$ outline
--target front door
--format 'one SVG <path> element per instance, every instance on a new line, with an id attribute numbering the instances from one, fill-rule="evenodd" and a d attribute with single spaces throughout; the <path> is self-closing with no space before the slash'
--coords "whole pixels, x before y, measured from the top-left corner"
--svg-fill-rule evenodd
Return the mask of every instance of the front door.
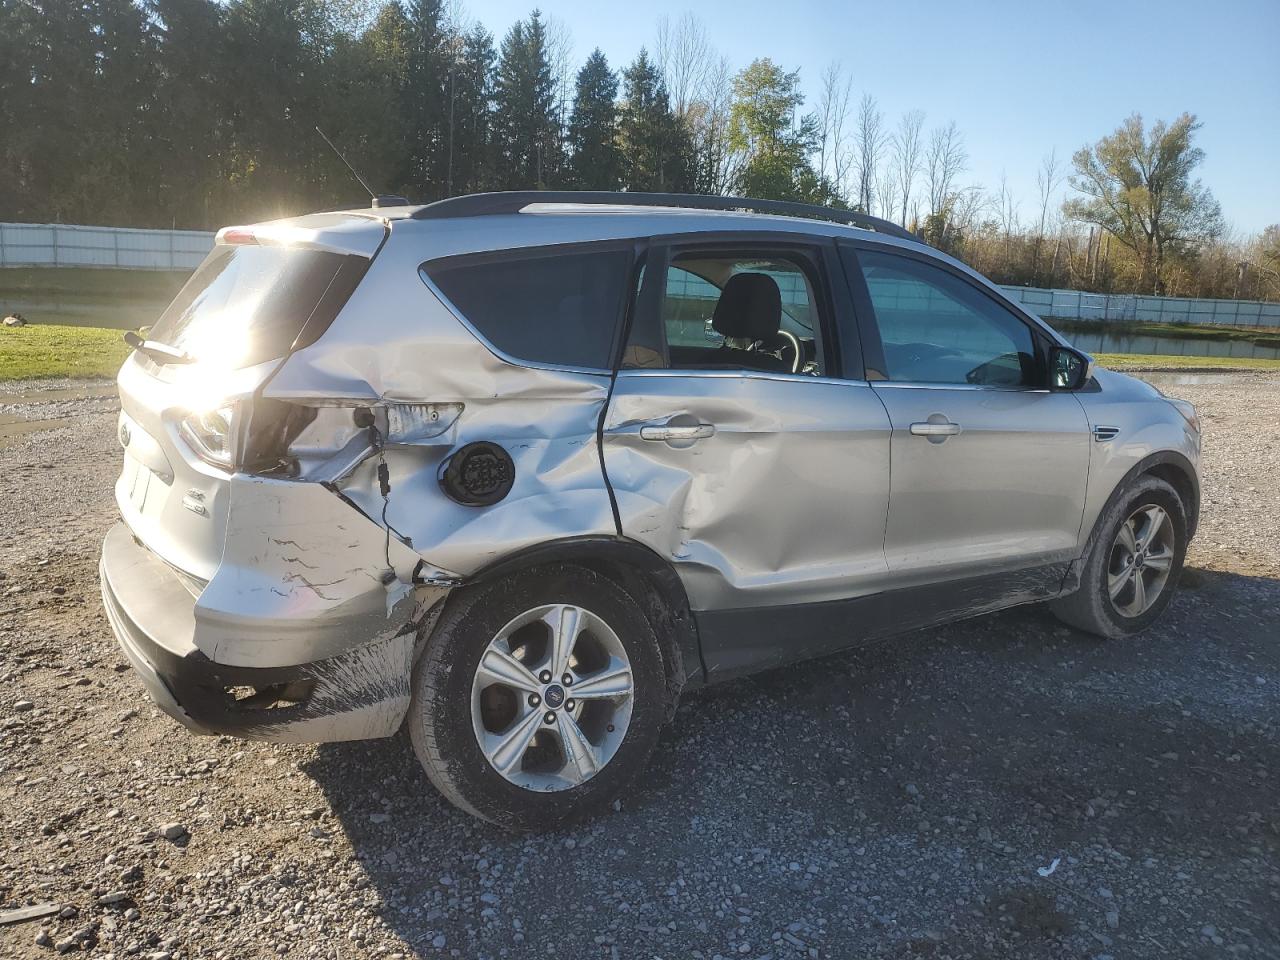
<path id="1" fill-rule="evenodd" d="M 892 486 L 885 540 L 886 559 L 899 587 L 939 585 L 938 591 L 955 597 L 955 608 L 973 610 L 1057 594 L 1068 563 L 1077 556 L 1090 449 L 1089 426 L 1081 404 L 1072 393 L 1049 391 L 1045 364 L 1047 336 L 962 273 L 931 259 L 866 247 L 846 252 L 857 300 L 870 303 L 862 330 L 874 387 L 892 421 Z"/>
<path id="2" fill-rule="evenodd" d="M 889 496 L 889 421 L 882 403 L 861 376 L 855 332 L 840 338 L 837 318 L 848 317 L 848 300 L 834 246 L 783 238 L 742 243 L 685 242 L 651 248 L 629 338 L 603 427 L 604 455 L 623 535 L 642 542 L 672 563 L 685 584 L 700 630 L 708 673 L 723 676 L 842 646 L 857 638 L 857 625 L 815 634 L 805 613 L 834 600 L 875 593 L 885 585 L 884 525 Z"/>

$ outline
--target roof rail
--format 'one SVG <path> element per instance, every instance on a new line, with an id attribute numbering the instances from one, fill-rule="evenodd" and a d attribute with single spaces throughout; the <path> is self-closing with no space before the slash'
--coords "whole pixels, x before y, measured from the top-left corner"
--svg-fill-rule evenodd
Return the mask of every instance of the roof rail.
<path id="1" fill-rule="evenodd" d="M 921 242 L 920 238 L 898 225 L 886 220 L 858 212 L 802 203 L 715 195 L 596 191 L 541 191 L 532 190 L 472 194 L 445 199 L 424 206 L 412 215 L 414 219 L 427 220 L 499 215 L 518 213 L 533 203 L 669 207 L 721 211 L 740 211 L 823 220 L 853 225 L 898 238 Z"/>

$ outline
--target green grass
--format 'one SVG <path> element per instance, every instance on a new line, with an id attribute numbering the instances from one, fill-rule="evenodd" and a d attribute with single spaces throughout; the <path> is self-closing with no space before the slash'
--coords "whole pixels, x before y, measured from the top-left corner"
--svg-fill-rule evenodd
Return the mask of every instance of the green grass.
<path id="1" fill-rule="evenodd" d="M 1280 371 L 1280 359 L 1256 358 L 1239 358 L 1171 355 L 1115 354 L 1094 354 L 1098 363 L 1105 367 L 1120 371 L 1139 371 L 1148 372 L 1193 370 L 1210 372 L 1253 371 Z"/>
<path id="2" fill-rule="evenodd" d="M 0 267 L 0 315 L 18 311 L 33 323 L 132 329 L 153 324 L 186 280 L 188 273 L 163 271 L 74 268 L 30 268 Z"/>
<path id="3" fill-rule="evenodd" d="M 32 324 L 19 328 L 0 328 L 0 380 L 65 377 L 84 378 L 113 378 L 129 352 L 119 330 L 92 327 L 44 324 Z"/>

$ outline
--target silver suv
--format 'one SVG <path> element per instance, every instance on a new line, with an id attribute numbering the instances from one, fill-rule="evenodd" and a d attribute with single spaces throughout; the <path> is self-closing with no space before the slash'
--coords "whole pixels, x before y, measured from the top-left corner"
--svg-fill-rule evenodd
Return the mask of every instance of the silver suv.
<path id="1" fill-rule="evenodd" d="M 100 570 L 105 606 L 122 648 L 158 705 L 193 731 L 278 741 L 330 741 L 392 736 L 405 722 L 428 778 L 458 807 L 511 828 L 548 826 L 609 801 L 644 765 L 683 691 L 890 634 L 1044 599 L 1066 623 L 1111 638 L 1146 628 L 1169 603 L 1199 511 L 1199 430 L 1194 409 L 1139 381 L 1100 368 L 970 269 L 891 224 L 853 213 L 742 199 L 632 194 L 506 193 L 320 215 L 221 230 L 214 249 L 119 372 L 124 468 L 115 489 L 123 520 L 106 537 Z"/>

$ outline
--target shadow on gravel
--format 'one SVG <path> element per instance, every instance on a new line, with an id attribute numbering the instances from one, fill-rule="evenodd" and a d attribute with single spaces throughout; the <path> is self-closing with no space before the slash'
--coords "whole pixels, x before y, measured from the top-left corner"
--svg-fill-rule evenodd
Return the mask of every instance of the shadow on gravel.
<path id="1" fill-rule="evenodd" d="M 1049 955 L 1198 956 L 1201 926 L 1212 923 L 1263 954 L 1280 946 L 1280 816 L 1274 798 L 1280 767 L 1279 581 L 1195 569 L 1163 622 L 1139 640 L 1106 642 L 1066 629 L 1036 607 L 1014 610 L 712 688 L 685 702 L 648 769 L 615 811 L 574 827 L 528 837 L 504 834 L 453 809 L 425 781 L 405 734 L 381 742 L 323 746 L 303 769 L 321 785 L 381 899 L 384 922 L 417 951 L 458 947 L 464 957 L 542 955 L 551 943 L 562 956 L 650 956 L 692 952 L 774 956 L 851 955 L 1015 956 L 1031 949 Z M 1041 880 L 1034 870 L 1058 856 L 1064 865 L 1054 877 Z M 586 917 L 568 925 L 566 910 Z"/>

